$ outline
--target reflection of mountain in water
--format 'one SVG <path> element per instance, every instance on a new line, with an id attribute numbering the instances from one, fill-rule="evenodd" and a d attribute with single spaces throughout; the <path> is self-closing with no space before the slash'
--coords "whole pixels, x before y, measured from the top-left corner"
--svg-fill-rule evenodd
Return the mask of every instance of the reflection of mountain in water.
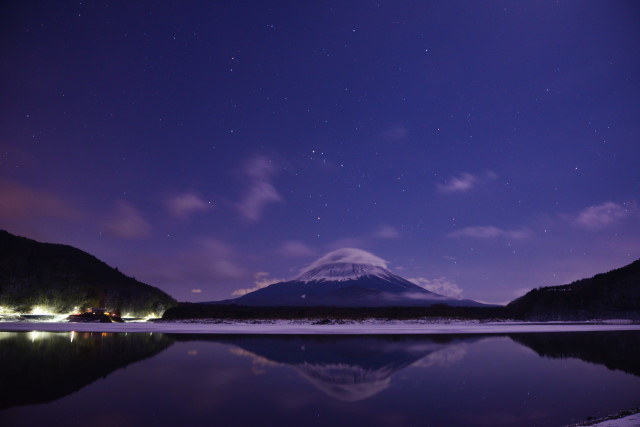
<path id="1" fill-rule="evenodd" d="M 403 336 L 399 337 L 371 336 L 350 337 L 338 336 L 235 336 L 223 340 L 244 350 L 240 354 L 248 355 L 275 363 L 289 365 L 293 367 L 308 381 L 329 396 L 345 401 L 356 401 L 366 399 L 389 387 L 392 375 L 413 364 L 420 363 L 423 367 L 443 363 L 451 363 L 465 356 L 463 338 Z M 478 338 L 465 338 L 473 340 Z"/>
<path id="2" fill-rule="evenodd" d="M 603 365 L 612 370 L 620 370 L 640 377 L 640 331 L 616 331 L 614 332 L 549 333 L 531 333 L 510 335 L 511 339 L 532 349 L 541 356 L 553 358 L 575 358 L 592 363 Z"/>
<path id="3" fill-rule="evenodd" d="M 135 334 L 87 333 L 55 333 L 34 331 L 29 333 L 0 332 L 0 361 L 0 410 L 15 406 L 50 402 L 70 394 L 86 386 L 116 370 L 159 353 L 171 345 L 173 341 L 161 334 Z"/>

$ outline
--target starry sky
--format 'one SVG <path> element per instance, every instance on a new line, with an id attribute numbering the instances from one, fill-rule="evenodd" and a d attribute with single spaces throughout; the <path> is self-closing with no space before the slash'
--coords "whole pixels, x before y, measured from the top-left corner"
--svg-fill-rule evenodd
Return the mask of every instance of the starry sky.
<path id="1" fill-rule="evenodd" d="M 41 241 L 71 244 L 92 254 L 125 273 L 164 290 L 183 302 L 225 299 L 278 280 L 289 279 L 322 255 L 340 248 L 359 248 L 382 258 L 393 272 L 443 294 L 489 302 L 506 303 L 533 287 L 562 284 L 625 265 L 640 257 L 640 5 L 634 1 L 270 1 L 199 2 L 191 1 L 23 1 L 0 4 L 0 229 Z"/>

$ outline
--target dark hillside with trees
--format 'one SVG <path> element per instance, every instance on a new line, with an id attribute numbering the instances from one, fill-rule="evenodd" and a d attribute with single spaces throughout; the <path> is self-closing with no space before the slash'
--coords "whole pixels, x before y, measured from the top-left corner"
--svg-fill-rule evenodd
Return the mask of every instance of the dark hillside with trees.
<path id="1" fill-rule="evenodd" d="M 640 319 L 640 259 L 626 266 L 604 273 L 596 275 L 591 278 L 579 280 L 567 285 L 543 287 L 535 289 L 508 304 L 507 309 L 518 317 L 528 320 L 579 320 L 599 318 L 613 318 Z"/>
<path id="2" fill-rule="evenodd" d="M 20 312 L 28 312 L 37 306 L 43 306 L 56 313 L 68 313 L 76 307 L 81 309 L 91 307 L 103 307 L 109 310 L 120 310 L 123 315 L 142 316 L 152 313 L 160 314 L 177 303 L 173 298 L 161 290 L 138 281 L 125 275 L 89 254 L 73 247 L 65 245 L 44 243 L 13 235 L 0 229 L 0 306 Z"/>

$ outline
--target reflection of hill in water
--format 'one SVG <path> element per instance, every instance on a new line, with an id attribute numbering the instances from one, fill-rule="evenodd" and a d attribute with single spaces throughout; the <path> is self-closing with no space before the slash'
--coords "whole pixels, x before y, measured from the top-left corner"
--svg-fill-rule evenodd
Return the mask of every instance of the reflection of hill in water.
<path id="1" fill-rule="evenodd" d="M 19 405 L 46 403 L 68 395 L 125 366 L 155 355 L 172 345 L 173 341 L 193 341 L 216 342 L 233 345 L 233 354 L 253 357 L 255 364 L 277 364 L 290 366 L 312 385 L 329 396 L 344 401 L 358 401 L 372 397 L 390 386 L 394 374 L 409 366 L 441 366 L 455 363 L 465 357 L 467 345 L 488 337 L 479 335 L 395 336 L 380 336 L 292 335 L 284 336 L 262 335 L 178 335 L 154 334 L 46 333 L 42 332 L 20 333 L 0 332 L 0 410 Z M 545 333 L 509 334 L 512 340 L 532 349 L 541 356 L 556 358 L 575 358 L 640 376 L 640 331 L 619 332 Z"/>
<path id="2" fill-rule="evenodd" d="M 15 406 L 50 402 L 70 394 L 86 386 L 116 370 L 159 353 L 171 345 L 173 341 L 161 334 L 132 334 L 90 333 L 61 333 L 39 332 L 22 333 L 0 332 L 0 410 Z"/>
<path id="3" fill-rule="evenodd" d="M 591 363 L 603 365 L 612 370 L 620 370 L 640 377 L 640 331 L 616 331 L 614 332 L 590 332 L 568 333 L 537 333 L 515 334 L 510 336 L 512 340 L 530 348 L 543 357 L 558 358 L 576 358 Z"/>
<path id="4" fill-rule="evenodd" d="M 464 342 L 470 340 L 474 341 L 478 338 L 398 336 L 394 337 L 382 336 L 361 336 L 357 337 L 333 336 L 236 336 L 220 339 L 243 349 L 238 354 L 247 355 L 263 361 L 291 366 L 299 372 L 303 378 L 328 395 L 342 401 L 356 401 L 366 399 L 382 391 L 390 385 L 391 377 L 397 372 L 417 362 L 425 366 L 446 363 L 451 363 L 465 356 Z"/>

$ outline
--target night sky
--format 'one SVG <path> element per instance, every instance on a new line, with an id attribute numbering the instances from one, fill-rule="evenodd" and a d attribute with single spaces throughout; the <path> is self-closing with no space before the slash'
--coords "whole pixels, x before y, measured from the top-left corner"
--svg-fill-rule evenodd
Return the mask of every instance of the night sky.
<path id="1" fill-rule="evenodd" d="M 165 290 L 179 300 L 204 301 L 232 298 L 232 292 L 291 277 L 327 252 L 345 247 L 362 249 L 384 259 L 393 272 L 442 293 L 489 302 L 508 302 L 533 287 L 561 284 L 626 265 L 640 256 L 640 5 L 634 1 L 261 1 L 178 2 L 6 1 L 0 7 L 0 229 L 41 241 L 70 244 L 91 253 L 127 274 Z"/>

